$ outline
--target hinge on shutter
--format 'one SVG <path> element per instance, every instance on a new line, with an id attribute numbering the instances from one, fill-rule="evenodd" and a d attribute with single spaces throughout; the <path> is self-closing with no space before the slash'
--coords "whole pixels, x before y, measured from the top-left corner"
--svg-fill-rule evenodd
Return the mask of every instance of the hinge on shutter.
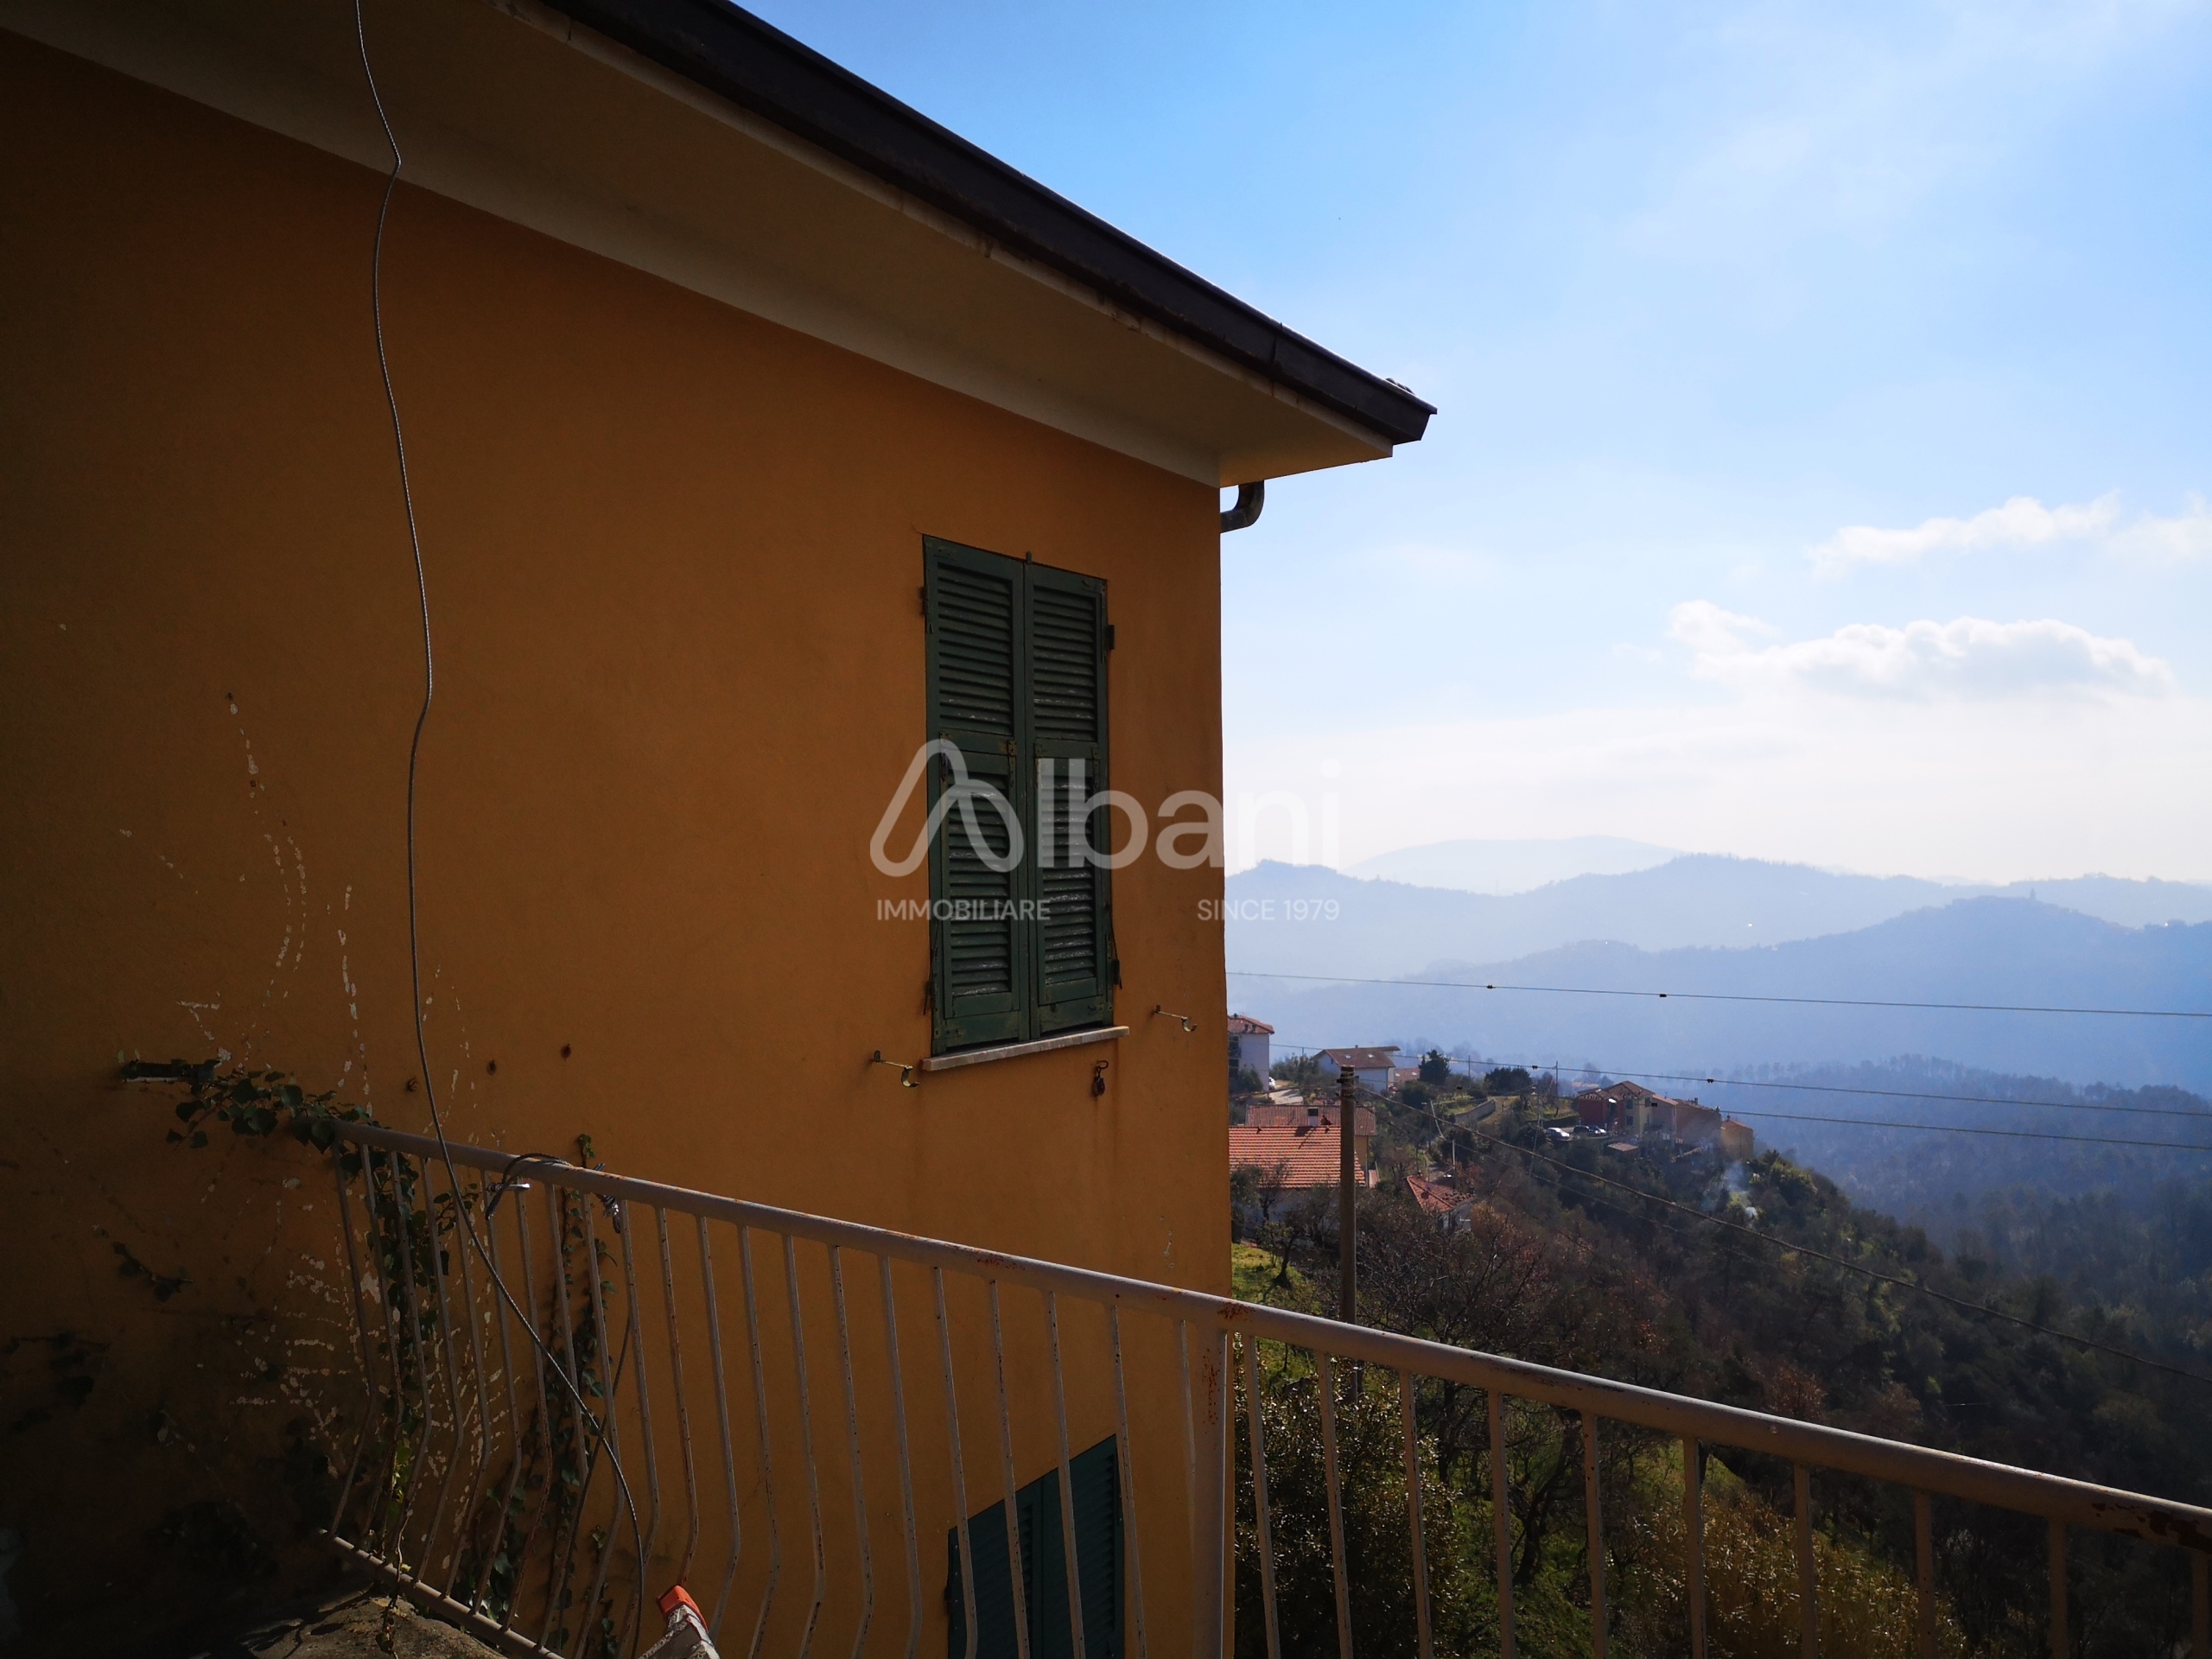
<path id="1" fill-rule="evenodd" d="M 1109 652 L 1116 648 L 1116 626 L 1109 622 L 1105 628 L 1105 641 L 1106 648 Z"/>
<path id="2" fill-rule="evenodd" d="M 935 1017 L 935 982 L 933 975 L 925 981 L 922 997 L 922 1008 L 925 1016 Z"/>

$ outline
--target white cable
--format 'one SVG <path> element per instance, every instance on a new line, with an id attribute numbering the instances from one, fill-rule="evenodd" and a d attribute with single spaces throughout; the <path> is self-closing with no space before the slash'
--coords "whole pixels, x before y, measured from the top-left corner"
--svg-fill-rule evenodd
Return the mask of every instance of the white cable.
<path id="1" fill-rule="evenodd" d="M 639 1580 L 632 1602 L 631 1649 L 637 1649 L 646 1585 L 643 1533 L 633 1497 L 617 1452 L 607 1444 L 607 1426 L 595 1418 L 575 1380 L 570 1379 L 505 1281 L 461 1199 L 461 1183 L 440 1112 L 428 1052 L 420 958 L 416 809 L 420 747 L 435 695 L 435 658 L 426 574 L 404 444 L 404 429 L 388 360 L 381 302 L 381 258 L 389 212 L 404 158 L 380 95 L 366 42 L 362 0 L 354 0 L 353 11 L 359 57 L 378 121 L 392 158 L 379 206 L 371 262 L 372 314 L 378 359 L 392 429 L 410 543 L 417 584 L 424 665 L 424 691 L 410 747 L 406 785 L 405 838 L 409 941 L 413 1025 L 431 1124 L 455 1199 L 455 1218 L 501 1297 L 575 1404 L 581 1422 L 599 1433 L 582 1488 L 578 1491 L 578 1513 L 569 1547 L 572 1557 L 591 1468 L 604 1451 L 620 1488 L 632 1529 Z M 611 1413 L 620 1370 L 607 1391 Z"/>

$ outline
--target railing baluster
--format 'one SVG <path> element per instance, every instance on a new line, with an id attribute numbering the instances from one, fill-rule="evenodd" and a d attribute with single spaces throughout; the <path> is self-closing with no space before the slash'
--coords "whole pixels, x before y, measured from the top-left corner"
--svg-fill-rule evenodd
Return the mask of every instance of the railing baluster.
<path id="1" fill-rule="evenodd" d="M 817 1467 L 811 1427 L 810 1392 L 804 1352 L 801 1300 L 794 1237 L 785 1233 L 783 1243 L 795 1376 L 805 1466 L 814 1569 L 813 1593 L 798 1653 L 798 1659 L 806 1659 L 823 1603 L 826 1581 L 826 1566 Z"/>
<path id="2" fill-rule="evenodd" d="M 580 1194 L 579 1210 L 582 1218 L 582 1250 L 587 1264 L 587 1285 L 599 1380 L 598 1436 L 588 1460 L 583 1488 L 578 1494 L 577 1535 L 570 1541 L 572 1554 L 582 1537 L 592 1484 L 603 1454 L 611 1456 L 619 1468 L 621 1453 L 619 1433 L 619 1394 L 620 1373 L 630 1355 L 610 1349 L 604 1305 L 604 1286 L 599 1262 L 601 1246 L 596 1236 L 594 1211 L 599 1199 L 588 1192 Z M 618 1481 L 607 1526 L 601 1534 L 592 1584 L 577 1641 L 582 1643 L 586 1630 L 596 1630 L 605 1601 L 605 1587 L 628 1499 Z M 588 1650 L 580 1644 L 579 1654 Z"/>
<path id="3" fill-rule="evenodd" d="M 391 1375 L 391 1443 L 375 1485 L 378 1495 L 365 1532 L 372 1547 L 397 1553 L 402 1544 L 397 1530 L 398 1518 L 404 1516 L 404 1492 L 395 1503 L 394 1485 L 404 1479 L 402 1459 L 406 1452 L 406 1400 L 405 1356 L 411 1351 L 400 1334 L 403 1296 L 396 1287 L 392 1270 L 397 1267 L 397 1255 L 387 1267 L 383 1236 L 384 1216 L 376 1190 L 372 1150 L 365 1147 L 365 1201 L 368 1208 L 370 1249 L 385 1319 L 387 1351 Z M 397 1154 L 387 1153 L 387 1166 L 396 1170 Z M 395 1173 L 391 1179 L 396 1195 L 398 1181 Z M 387 1526 L 395 1528 L 385 1543 Z M 398 1211 L 396 1196 L 392 1208 Z"/>
<path id="4" fill-rule="evenodd" d="M 922 1625 L 922 1598 L 912 1477 L 895 1309 L 895 1288 L 888 1255 L 878 1255 L 881 1298 L 884 1312 L 887 1357 L 900 1484 L 902 1528 L 909 1592 L 910 1616 L 906 1659 L 913 1659 L 918 1651 Z"/>
<path id="5" fill-rule="evenodd" d="M 2212 1659 L 2212 1559 L 2201 1552 L 2192 1550 L 2190 1554 L 2192 1584 L 2192 1659 Z"/>
<path id="6" fill-rule="evenodd" d="M 499 1245 L 495 1212 L 487 1209 L 483 1217 L 485 1246 L 494 1292 L 492 1312 L 496 1322 L 499 1345 L 500 1371 L 505 1385 L 510 1451 L 510 1472 L 499 1502 L 493 1541 L 494 1560 L 505 1551 L 507 1529 L 511 1526 L 516 1497 L 524 1470 L 524 1434 L 512 1353 L 510 1313 L 507 1294 L 499 1294 L 505 1281 Z M 509 1557 L 511 1570 L 517 1577 L 501 1615 L 502 1630 L 511 1619 L 515 1589 L 519 1586 L 520 1562 L 518 1555 Z M 477 1594 L 470 1603 L 472 1611 L 482 1611 L 485 1594 L 491 1589 L 492 1568 L 488 1563 Z"/>
<path id="7" fill-rule="evenodd" d="M 1221 1654 L 1228 1626 L 1229 1532 L 1233 1517 L 1229 1489 L 1231 1422 L 1229 1333 L 1216 1326 L 1202 1327 L 1205 1346 L 1200 1357 L 1192 1425 L 1193 1659 Z"/>
<path id="8" fill-rule="evenodd" d="M 1338 1642 L 1338 1659 L 1352 1659 L 1353 1648 L 1350 1588 L 1342 1509 L 1341 1484 L 1335 1402 L 1335 1372 L 1332 1356 L 1325 1351 L 1316 1350 L 1317 1382 L 1323 1441 L 1325 1484 L 1329 1525 Z"/>
<path id="9" fill-rule="evenodd" d="M 873 1579 L 855 1389 L 841 1249 L 831 1245 L 829 1255 L 842 1382 L 849 1436 L 849 1465 L 861 1590 L 861 1606 L 852 1651 L 853 1659 L 860 1659 L 873 1616 Z"/>
<path id="10" fill-rule="evenodd" d="M 1028 1633 L 1023 1611 L 1028 1605 L 1021 1556 L 1017 1479 L 1006 1376 L 1004 1346 L 998 1281 L 987 1279 L 990 1324 L 999 1416 L 1009 1573 L 1014 1613 L 1013 1621 L 1017 1659 L 1029 1659 Z"/>
<path id="11" fill-rule="evenodd" d="M 363 1298 L 362 1273 L 352 1222 L 349 1188 L 342 1151 L 334 1149 L 332 1160 L 346 1258 L 350 1299 L 353 1311 L 364 1395 L 362 1424 L 327 1530 L 337 1537 L 363 1460 L 370 1445 L 377 1414 L 376 1390 Z"/>
<path id="12" fill-rule="evenodd" d="M 1605 1557 L 1603 1527 L 1598 1416 L 1586 1411 L 1580 1417 L 1592 1623 L 1592 1659 L 1607 1659 L 1607 1622 L 1605 1596 Z"/>
<path id="13" fill-rule="evenodd" d="M 618 1232 L 620 1241 L 627 1311 L 626 1342 L 638 1412 L 648 1496 L 649 1514 L 637 1560 L 637 1583 L 633 1586 L 630 1623 L 633 1629 L 647 1630 L 643 1622 L 648 1574 L 658 1541 L 661 1519 L 662 1502 L 651 1404 L 651 1396 L 632 1241 L 638 1207 L 626 1206 L 621 1212 Z"/>
<path id="14" fill-rule="evenodd" d="M 964 1659 L 976 1659 L 979 1636 L 975 1585 L 975 1560 L 968 1524 L 969 1509 L 955 1382 L 955 1370 L 942 1268 L 931 1268 L 947 1426 L 964 1618 Z"/>
<path id="15" fill-rule="evenodd" d="M 1932 1529 L 1932 1506 L 1930 1496 L 1926 1491 L 1916 1491 L 1913 1495 L 1916 1548 L 1918 1650 L 1923 1659 L 1935 1659 L 1936 1649 L 1936 1613 Z"/>
<path id="16" fill-rule="evenodd" d="M 453 1490 L 462 1460 L 462 1406 L 449 1302 L 445 1285 L 448 1249 L 441 1246 L 433 1173 L 435 1166 L 425 1160 L 421 1177 L 426 1225 L 427 1271 L 431 1281 L 435 1314 L 440 1369 L 445 1379 L 451 1441 L 430 1522 L 425 1533 L 416 1580 L 428 1586 L 427 1574 L 436 1565 L 435 1557 Z M 458 1567 L 458 1541 L 448 1546 L 448 1560 Z M 459 1205 L 458 1189 L 449 1193 L 454 1204 Z M 465 1248 L 457 1237 L 451 1249 Z"/>
<path id="17" fill-rule="evenodd" d="M 1514 1591 L 1510 1469 L 1506 1455 L 1504 1398 L 1497 1389 L 1488 1390 L 1486 1399 L 1490 1444 L 1494 1545 L 1497 1585 L 1497 1600 L 1501 1659 L 1513 1659 L 1515 1649 Z M 1414 1474 L 1413 1392 L 1410 1382 L 1402 1372 L 1402 1384 L 1404 1388 L 1409 1480 Z M 1424 1659 L 1428 1656 L 1425 1560 L 1416 1557 L 1416 1585 L 1423 1611 L 1422 1630 Z"/>
<path id="18" fill-rule="evenodd" d="M 406 1570 L 406 1530 L 429 1460 L 433 1419 L 429 1363 L 423 1351 L 425 1338 L 416 1276 L 411 1235 L 412 1205 L 406 1195 L 404 1159 L 395 1159 L 394 1192 L 399 1218 L 397 1233 L 409 1349 L 414 1353 L 422 1415 L 418 1441 L 409 1461 L 407 1478 L 394 1535 L 394 1552 L 402 1582 L 422 1583 L 422 1573 L 429 1554 L 429 1540 L 425 1541 L 411 1573 Z"/>
<path id="19" fill-rule="evenodd" d="M 1106 1308 L 1116 1386 L 1117 1459 L 1126 1556 L 1128 1567 L 1137 1659 L 1149 1659 L 1146 1630 L 1146 1610 L 1137 1525 L 1135 1473 L 1117 1303 L 1109 1302 Z"/>
<path id="20" fill-rule="evenodd" d="M 728 1408 L 728 1390 L 708 1218 L 702 1215 L 696 1217 L 715 1405 L 725 1478 L 726 1506 L 730 1534 L 727 1563 L 709 1624 L 710 1637 L 719 1639 L 742 1548 L 741 1516 L 734 1462 L 734 1443 Z"/>
<path id="21" fill-rule="evenodd" d="M 1044 1293 L 1058 1457 L 1059 1499 L 1073 1659 L 1085 1659 L 1084 1623 L 1079 1578 L 1072 1483 L 1057 1300 L 1050 1290 Z"/>
<path id="22" fill-rule="evenodd" d="M 582 1451 L 586 1434 L 585 1415 L 577 1403 L 582 1396 L 582 1375 L 575 1348 L 574 1316 L 570 1302 L 569 1224 L 566 1196 L 549 1176 L 543 1184 L 549 1224 L 552 1230 L 550 1245 L 551 1294 L 563 1351 L 567 1356 L 563 1374 L 568 1380 L 559 1396 L 573 1426 L 569 1445 L 577 1496 L 574 1513 L 564 1517 L 556 1510 L 552 1555 L 549 1563 L 548 1603 L 545 1624 L 537 1645 L 549 1647 L 555 1620 L 566 1611 L 568 1561 L 582 1516 L 581 1497 L 586 1478 Z M 559 1491 L 558 1471 L 549 1471 L 549 1496 Z M 562 1539 L 565 1529 L 570 1542 L 564 1546 Z"/>
<path id="23" fill-rule="evenodd" d="M 1190 1345 L 1191 1325 L 1186 1321 L 1178 1320 L 1176 1329 L 1183 1407 L 1182 1417 L 1185 1456 L 1186 1517 L 1191 1529 L 1191 1541 L 1195 1559 L 1198 1541 L 1197 1529 L 1200 1505 L 1198 1477 L 1198 1445 Z"/>
<path id="24" fill-rule="evenodd" d="M 1804 1659 L 1816 1659 L 1818 1649 L 1818 1604 L 1812 1521 L 1809 1469 L 1802 1463 L 1794 1465 L 1795 1529 L 1800 1601 L 1800 1650 Z"/>
<path id="25" fill-rule="evenodd" d="M 538 1402 L 537 1423 L 545 1461 L 546 1476 L 541 1497 L 532 1507 L 531 1520 L 518 1551 L 515 1588 L 502 1624 L 502 1635 L 512 1628 L 520 1611 L 522 1586 L 521 1558 L 543 1523 L 560 1484 L 546 1369 L 549 1358 L 558 1367 L 557 1358 L 550 1354 L 534 1323 L 537 1304 L 532 1247 L 528 1224 L 528 1205 L 518 1198 L 514 1211 L 524 1290 L 524 1303 Z M 550 1562 L 547 1596 L 552 1596 Z M 556 1516 L 554 1524 L 556 1541 L 559 1522 Z"/>
<path id="26" fill-rule="evenodd" d="M 469 1330 L 471 1365 L 477 1407 L 476 1421 L 477 1461 L 457 1516 L 457 1531 L 443 1592 L 449 1599 L 461 1565 L 462 1548 L 468 1536 L 470 1521 L 489 1471 L 492 1459 L 491 1412 L 486 1382 L 471 1258 L 474 1252 L 474 1225 L 467 1218 L 455 1171 L 448 1171 L 448 1184 L 454 1205 L 454 1235 L 452 1249 L 460 1265 L 463 1317 Z M 476 1584 L 471 1586 L 468 1605 L 473 1606 L 480 1588 L 485 1563 L 480 1563 Z M 460 1446 L 456 1430 L 456 1455 Z"/>
<path id="27" fill-rule="evenodd" d="M 1704 1567 L 1702 1542 L 1701 1474 L 1699 1442 L 1687 1436 L 1681 1441 L 1683 1461 L 1684 1503 L 1685 1576 L 1690 1659 L 1705 1659 L 1706 1651 Z"/>
<path id="28" fill-rule="evenodd" d="M 667 1329 L 673 1395 L 683 1464 L 687 1517 L 686 1542 L 675 1574 L 676 1583 L 688 1582 L 700 1539 L 701 1517 L 693 1438 L 683 1375 L 683 1357 L 666 1208 L 655 1207 L 658 1256 L 664 1290 L 664 1313 Z"/>
<path id="29" fill-rule="evenodd" d="M 741 1276 L 755 1401 L 757 1433 L 763 1492 L 770 1539 L 769 1570 L 748 1652 L 748 1659 L 757 1659 L 761 1650 L 768 1618 L 780 1577 L 780 1538 L 773 1484 L 766 1370 L 763 1359 L 750 1227 L 739 1227 Z"/>
<path id="30" fill-rule="evenodd" d="M 2065 1523 L 2054 1517 L 2048 1521 L 2049 1589 L 2050 1592 L 2050 1644 L 2052 1659 L 2069 1659 L 2071 1646 L 2069 1631 L 2067 1543 Z"/>
<path id="31" fill-rule="evenodd" d="M 1403 1466 L 1406 1480 L 1418 1643 L 1421 1659 L 1433 1659 L 1433 1647 L 1426 1554 L 1425 1521 L 1420 1475 L 1414 1379 L 1410 1371 L 1399 1372 Z M 1503 1659 L 1510 1659 L 1510 1575 L 1500 1586 L 1501 1635 Z"/>
<path id="32" fill-rule="evenodd" d="M 1243 1338 L 1248 1437 L 1262 1577 L 1265 1635 L 1268 1659 L 1281 1659 L 1272 1540 L 1270 1509 L 1266 1468 L 1257 1338 L 1248 1332 Z"/>

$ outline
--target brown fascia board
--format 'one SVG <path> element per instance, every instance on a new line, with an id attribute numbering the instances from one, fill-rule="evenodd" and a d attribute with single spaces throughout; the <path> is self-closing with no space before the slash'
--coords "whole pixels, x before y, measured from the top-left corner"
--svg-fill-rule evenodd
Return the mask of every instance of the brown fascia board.
<path id="1" fill-rule="evenodd" d="M 545 0 L 549 7 L 1103 296 L 1112 301 L 1396 444 L 1419 441 L 1434 409 L 1405 389 L 1331 353 L 1028 177 L 754 16 L 723 0 Z"/>

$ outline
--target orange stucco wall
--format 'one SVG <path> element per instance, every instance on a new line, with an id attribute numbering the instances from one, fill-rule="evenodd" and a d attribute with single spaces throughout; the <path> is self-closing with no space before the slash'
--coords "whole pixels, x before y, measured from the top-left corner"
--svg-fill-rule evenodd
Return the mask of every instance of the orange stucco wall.
<path id="1" fill-rule="evenodd" d="M 434 607 L 439 695 L 423 746 L 420 891 L 432 1059 L 456 1139 L 569 1149 L 580 1131 L 621 1172 L 1193 1286 L 1226 1288 L 1222 983 L 1214 869 L 1175 872 L 1148 855 L 1116 877 L 1126 1040 L 930 1077 L 911 1092 L 866 1057 L 926 1052 L 925 927 L 877 919 L 877 901 L 927 893 L 871 868 L 868 837 L 922 734 L 921 537 L 930 533 L 1108 578 L 1115 784 L 1147 801 L 1219 785 L 1217 555 L 1213 492 L 404 186 L 386 239 L 386 318 Z M 397 1128 L 426 1127 L 409 1021 L 402 791 L 422 672 L 414 580 L 370 329 L 369 259 L 378 176 L 168 94 L 0 33 L 0 1212 L 8 1269 L 0 1293 L 0 1520 L 25 1534 L 16 1598 L 41 1616 L 189 1592 L 198 1569 L 148 1529 L 210 1491 L 276 1491 L 274 1463 L 329 1356 L 296 1313 L 303 1262 L 330 1244 L 326 1177 L 289 1144 L 171 1149 L 161 1097 L 115 1083 L 118 1058 L 231 1055 L 342 1089 Z M 1157 1003 L 1201 1016 L 1198 1036 L 1143 1015 Z"/>

